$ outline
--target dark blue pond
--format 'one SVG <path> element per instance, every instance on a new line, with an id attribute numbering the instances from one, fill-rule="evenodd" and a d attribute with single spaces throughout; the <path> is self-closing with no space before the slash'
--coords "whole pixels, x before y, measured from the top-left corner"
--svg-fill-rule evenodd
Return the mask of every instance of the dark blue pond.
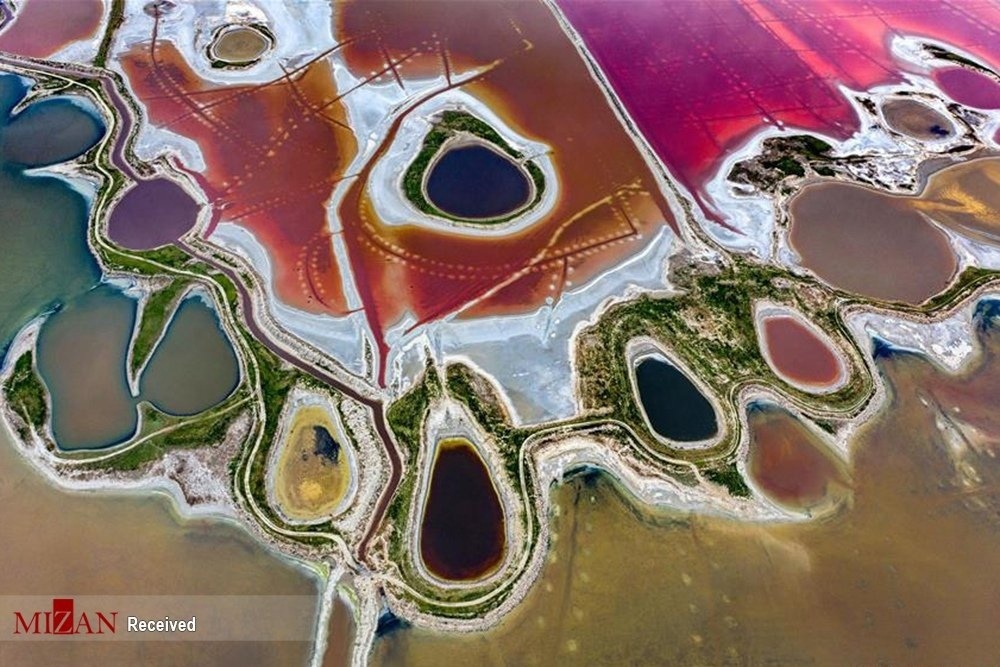
<path id="1" fill-rule="evenodd" d="M 435 164 L 427 178 L 426 189 L 428 200 L 440 210 L 455 217 L 473 219 L 484 219 L 505 216 L 527 204 L 531 191 L 529 180 L 521 169 L 506 157 L 493 150 L 480 145 L 472 145 L 448 150 Z"/>
<path id="2" fill-rule="evenodd" d="M 711 438 L 718 433 L 717 417 L 711 404 L 694 383 L 679 369 L 663 360 L 655 357 L 646 357 L 640 361 L 635 370 L 641 404 L 654 430 L 663 437 L 680 442 L 691 442 Z"/>

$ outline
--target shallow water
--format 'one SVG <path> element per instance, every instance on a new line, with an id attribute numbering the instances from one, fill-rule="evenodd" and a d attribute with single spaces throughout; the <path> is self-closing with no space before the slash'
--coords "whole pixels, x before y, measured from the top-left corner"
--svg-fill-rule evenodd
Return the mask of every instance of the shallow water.
<path id="1" fill-rule="evenodd" d="M 63 180 L 54 177 L 25 174 L 21 166 L 6 162 L 0 150 L 0 240 L 4 260 L 0 265 L 0 351 L 0 357 L 17 331 L 31 319 L 56 302 L 65 301 L 90 289 L 99 280 L 99 271 L 86 243 L 87 201 Z M 0 136 L 6 136 L 7 111 L 23 97 L 27 89 L 24 80 L 11 75 L 0 75 Z M 34 127 L 39 133 L 47 129 L 35 123 Z"/>
<path id="2" fill-rule="evenodd" d="M 0 541 L 5 565 L 0 570 L 0 590 L 6 595 L 304 595 L 318 603 L 318 582 L 310 573 L 275 555 L 234 523 L 212 520 L 179 521 L 164 495 L 68 493 L 48 485 L 15 452 L 6 429 L 0 425 Z M 90 664 L 133 666 L 138 664 L 261 665 L 307 665 L 311 648 L 310 642 L 152 642 L 62 642 L 0 643 L 0 664 L 67 666 Z"/>
<path id="3" fill-rule="evenodd" d="M 844 498 L 849 488 L 849 478 L 845 467 L 828 448 L 795 417 L 774 405 L 760 403 L 749 410 L 750 441 L 747 468 L 759 488 L 777 503 L 796 510 L 810 511 L 827 509 Z"/>
<path id="4" fill-rule="evenodd" d="M 954 125 L 950 120 L 937 111 L 915 100 L 907 99 L 894 99 L 883 104 L 882 111 L 888 125 L 898 131 L 918 139 L 929 140 L 941 139 L 954 134 Z"/>
<path id="5" fill-rule="evenodd" d="M 552 492 L 558 511 L 548 519 L 556 537 L 543 572 L 518 609 L 493 631 L 458 636 L 405 628 L 378 639 L 372 659 L 375 665 L 504 664 L 533 665 L 597 665 L 650 664 L 693 665 L 992 664 L 996 659 L 995 622 L 1000 591 L 996 573 L 1000 563 L 1000 427 L 995 408 L 1000 365 L 993 340 L 993 360 L 968 378 L 952 379 L 913 355 L 894 354 L 878 362 L 893 384 L 891 406 L 853 442 L 853 503 L 825 520 L 791 524 L 742 522 L 681 512 L 638 507 L 602 475 L 577 476 Z M 980 437 L 946 441 L 935 421 L 943 414 L 953 422 L 965 415 L 994 414 L 992 421 L 979 420 Z M 959 393 L 960 387 L 978 387 L 976 393 Z"/>
<path id="6" fill-rule="evenodd" d="M 198 297 L 188 297 L 182 302 L 142 373 L 140 388 L 142 398 L 151 402 L 158 409 L 171 415 L 190 415 L 199 413 L 222 401 L 235 389 L 239 382 L 239 365 L 230 341 L 222 329 L 216 312 Z"/>
<path id="7" fill-rule="evenodd" d="M 211 46 L 211 51 L 217 58 L 228 63 L 241 64 L 252 62 L 262 56 L 269 46 L 269 40 L 256 29 L 248 26 L 242 26 L 227 30 L 218 36 Z"/>
<path id="8" fill-rule="evenodd" d="M 70 303 L 48 319 L 41 328 L 37 344 L 38 369 L 51 397 L 52 404 L 51 425 L 53 434 L 60 447 L 67 450 L 104 447 L 127 440 L 136 429 L 138 415 L 126 374 L 126 359 L 137 310 L 137 303 L 112 286 L 102 285 Z"/>
<path id="9" fill-rule="evenodd" d="M 299 408 L 292 418 L 287 437 L 280 445 L 274 484 L 275 497 L 282 512 L 294 520 L 311 521 L 330 516 L 342 502 L 350 487 L 351 473 L 348 455 L 343 446 L 347 441 L 335 426 L 325 408 L 311 405 Z"/>
<path id="10" fill-rule="evenodd" d="M 912 203 L 915 207 L 939 223 L 963 235 L 985 243 L 1000 245 L 1000 158 L 994 157 L 962 163 L 943 169 L 931 176 L 922 197 Z"/>

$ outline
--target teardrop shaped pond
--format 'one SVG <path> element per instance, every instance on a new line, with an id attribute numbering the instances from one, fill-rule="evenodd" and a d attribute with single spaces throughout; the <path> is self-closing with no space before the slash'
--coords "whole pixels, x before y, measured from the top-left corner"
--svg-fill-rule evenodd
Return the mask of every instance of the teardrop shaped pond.
<path id="1" fill-rule="evenodd" d="M 472 144 L 449 149 L 434 163 L 427 177 L 426 190 L 428 200 L 444 213 L 459 218 L 475 220 L 496 218 L 512 214 L 527 203 L 531 194 L 531 184 L 525 172 L 506 156 L 495 150 L 479 144 Z"/>
<path id="2" fill-rule="evenodd" d="M 452 438 L 440 441 L 431 472 L 431 477 L 420 530 L 420 553 L 424 564 L 433 575 L 448 580 L 468 580 L 482 577 L 498 567 L 503 557 L 506 539 L 503 508 L 486 466 L 473 445 L 465 438 Z"/>
<path id="3" fill-rule="evenodd" d="M 280 442 L 273 484 L 274 497 L 279 509 L 288 518 L 297 521 L 315 521 L 329 517 L 335 513 L 349 494 L 352 474 L 348 439 L 329 410 L 322 405 L 303 405 L 293 414 L 287 436 Z"/>
<path id="4" fill-rule="evenodd" d="M 634 369 L 636 384 L 641 405 L 651 427 L 660 436 L 678 442 L 694 442 L 712 438 L 718 434 L 718 420 L 712 404 L 690 378 L 678 368 L 658 355 L 647 355 L 638 359 Z"/>
<path id="5" fill-rule="evenodd" d="M 829 341 L 793 316 L 786 314 L 766 315 L 761 322 L 761 346 L 765 358 L 776 374 L 792 384 L 808 390 L 824 390 L 836 386 L 843 376 L 843 364 L 834 352 Z"/>
<path id="6" fill-rule="evenodd" d="M 779 504 L 793 509 L 810 511 L 837 503 L 847 493 L 850 483 L 846 467 L 794 416 L 782 409 L 769 405 L 755 404 L 748 411 L 748 422 L 751 434 L 748 459 L 748 467 L 751 477 L 766 495 Z"/>

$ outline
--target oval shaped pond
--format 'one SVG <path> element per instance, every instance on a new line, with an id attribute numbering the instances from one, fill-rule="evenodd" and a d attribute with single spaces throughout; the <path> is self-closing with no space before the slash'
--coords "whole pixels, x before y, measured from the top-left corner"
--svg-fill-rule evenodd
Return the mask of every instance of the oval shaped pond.
<path id="1" fill-rule="evenodd" d="M 491 219 L 511 214 L 528 203 L 531 192 L 531 184 L 525 172 L 508 158 L 497 151 L 479 144 L 474 144 L 449 149 L 434 163 L 426 179 L 426 193 L 429 201 L 446 214 L 465 219 Z"/>
<path id="2" fill-rule="evenodd" d="M 847 493 L 850 484 L 846 466 L 834 457 L 807 427 L 790 413 L 776 407 L 757 404 L 748 409 L 748 422 L 751 434 L 748 458 L 748 471 L 761 490 L 779 504 L 797 510 L 814 510 L 838 502 Z"/>
<path id="3" fill-rule="evenodd" d="M 682 371 L 659 356 L 647 355 L 639 359 L 634 371 L 636 383 L 642 408 L 653 430 L 662 437 L 679 442 L 694 442 L 711 438 L 718 434 L 718 420 L 713 406 L 694 383 Z"/>
<path id="4" fill-rule="evenodd" d="M 950 120 L 934 109 L 915 100 L 905 99 L 894 99 L 886 102 L 882 105 L 882 112 L 887 123 L 892 129 L 912 137 L 923 140 L 930 140 L 946 138 L 954 134 L 954 126 Z"/>
<path id="5" fill-rule="evenodd" d="M 761 332 L 762 336 L 761 345 L 764 356 L 776 374 L 793 384 L 814 389 L 825 389 L 835 386 L 842 377 L 844 371 L 842 362 L 834 352 L 829 341 L 791 315 L 767 315 L 762 320 Z"/>
<path id="6" fill-rule="evenodd" d="M 447 580 L 465 580 L 478 578 L 494 570 L 502 560 L 506 538 L 503 509 L 499 497 L 484 463 L 472 444 L 462 437 L 440 441 L 431 472 L 431 477 L 420 530 L 420 553 L 424 564 L 434 575 Z"/>
<path id="7" fill-rule="evenodd" d="M 255 27 L 247 25 L 236 25 L 222 28 L 216 35 L 210 47 L 210 52 L 213 58 L 228 65 L 237 66 L 245 66 L 256 62 L 271 47 L 271 41 L 265 34 Z"/>
<path id="8" fill-rule="evenodd" d="M 37 343 L 38 369 L 52 399 L 51 427 L 53 435 L 60 448 L 70 450 L 106 447 L 126 440 L 136 430 L 138 415 L 126 375 L 126 358 L 137 309 L 137 303 L 112 286 L 101 285 L 70 303 L 47 319 L 41 328 Z"/>
<path id="9" fill-rule="evenodd" d="M 168 326 L 163 338 L 157 345 L 141 377 L 141 395 L 158 409 L 172 415 L 195 415 L 224 400 L 238 385 L 240 374 L 238 360 L 226 334 L 222 329 L 215 311 L 199 297 L 189 296 L 183 300 Z"/>
<path id="10" fill-rule="evenodd" d="M 964 67 L 948 67 L 933 71 L 933 78 L 947 95 L 960 104 L 985 109 L 995 109 L 1000 108 L 1000 86 L 995 79 L 984 74 Z"/>
<path id="11" fill-rule="evenodd" d="M 806 267 L 832 286 L 872 298 L 918 304 L 943 290 L 949 283 L 958 266 L 957 258 L 945 233 L 926 221 L 913 205 L 913 198 L 896 197 L 861 186 L 837 181 L 828 181 L 804 187 L 789 203 L 789 214 L 791 219 L 790 242 Z"/>
<path id="12" fill-rule="evenodd" d="M 351 470 L 348 451 L 345 446 L 348 442 L 326 408 L 320 405 L 307 405 L 299 408 L 293 415 L 287 436 L 281 444 L 274 479 L 274 496 L 281 512 L 290 519 L 300 521 L 313 521 L 330 517 L 342 503 L 350 488 Z"/>

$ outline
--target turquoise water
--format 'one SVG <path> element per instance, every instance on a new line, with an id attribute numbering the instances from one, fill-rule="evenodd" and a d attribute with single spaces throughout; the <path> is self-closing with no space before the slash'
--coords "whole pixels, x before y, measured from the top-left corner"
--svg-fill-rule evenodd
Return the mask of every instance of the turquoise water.
<path id="1" fill-rule="evenodd" d="M 27 89 L 24 79 L 11 75 L 0 75 L 0 241 L 4 260 L 0 265 L 0 358 L 17 331 L 38 314 L 58 303 L 68 301 L 92 288 L 100 278 L 99 267 L 90 253 L 86 240 L 88 202 L 66 182 L 56 177 L 26 174 L 24 165 L 9 162 L 3 149 L 11 148 L 15 157 L 24 157 L 24 148 L 28 143 L 23 130 L 15 129 L 15 141 L 9 141 L 12 123 L 9 110 L 22 99 Z M 47 123 L 61 122 L 87 112 L 74 104 L 72 113 L 61 107 L 53 113 L 48 106 L 30 117 L 31 127 L 36 134 L 45 135 L 51 133 Z M 65 155 L 80 150 L 83 143 L 63 137 L 67 142 L 50 141 L 50 148 L 63 147 Z M 36 106 L 32 104 L 20 117 Z M 83 151 L 94 144 L 98 135 Z"/>
<path id="2" fill-rule="evenodd" d="M 31 168 L 48 166 L 76 158 L 94 146 L 103 136 L 106 129 L 97 112 L 91 104 L 79 98 L 55 97 L 35 102 L 13 117 L 8 116 L 6 126 L 0 136 L 0 150 L 7 161 Z"/>

